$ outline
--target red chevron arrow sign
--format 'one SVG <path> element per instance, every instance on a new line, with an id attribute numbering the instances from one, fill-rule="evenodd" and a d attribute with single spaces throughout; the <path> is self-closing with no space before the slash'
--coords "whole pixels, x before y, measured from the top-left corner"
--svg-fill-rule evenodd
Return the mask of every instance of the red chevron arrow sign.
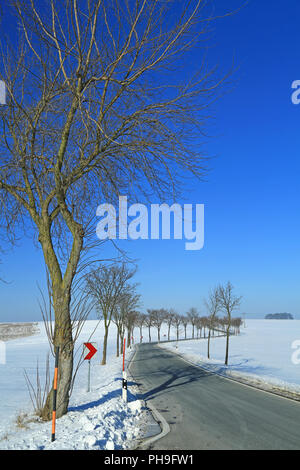
<path id="1" fill-rule="evenodd" d="M 84 360 L 89 360 L 94 356 L 97 351 L 96 347 L 93 345 L 96 345 L 96 343 L 84 343 Z"/>

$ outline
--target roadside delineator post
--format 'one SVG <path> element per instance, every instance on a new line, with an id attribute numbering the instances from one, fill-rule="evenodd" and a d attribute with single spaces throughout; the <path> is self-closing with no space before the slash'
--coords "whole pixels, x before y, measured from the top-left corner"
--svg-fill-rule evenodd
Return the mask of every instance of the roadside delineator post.
<path id="1" fill-rule="evenodd" d="M 127 374 L 125 370 L 125 348 L 126 340 L 124 337 L 123 354 L 123 371 L 122 388 L 122 397 L 124 402 L 127 402 Z"/>
<path id="2" fill-rule="evenodd" d="M 123 372 L 125 371 L 125 350 L 126 340 L 124 337 L 123 350 Z"/>
<path id="3" fill-rule="evenodd" d="M 91 361 L 92 357 L 96 354 L 97 350 L 96 346 L 98 345 L 96 343 L 92 343 L 88 342 L 83 344 L 84 350 L 83 348 L 83 353 L 84 357 L 83 358 L 84 360 L 88 360 L 88 379 L 87 392 L 90 392 L 91 388 Z"/>
<path id="4" fill-rule="evenodd" d="M 58 372 L 59 351 L 59 347 L 56 347 L 55 358 L 55 368 L 54 372 L 53 391 L 53 401 L 52 422 L 52 431 L 51 442 L 55 441 L 55 436 L 56 416 L 56 410 L 57 392 Z"/>
<path id="5" fill-rule="evenodd" d="M 90 384 L 91 368 L 91 362 L 92 361 L 88 360 L 88 381 L 87 392 L 90 392 L 91 388 Z"/>

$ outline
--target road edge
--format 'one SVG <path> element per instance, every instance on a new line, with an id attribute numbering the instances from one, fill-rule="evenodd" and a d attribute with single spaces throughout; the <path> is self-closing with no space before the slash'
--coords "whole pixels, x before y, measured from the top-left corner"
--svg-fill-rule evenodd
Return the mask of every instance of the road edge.
<path id="1" fill-rule="evenodd" d="M 167 435 L 170 431 L 170 427 L 165 419 L 159 412 L 155 407 L 155 406 L 149 403 L 145 400 L 143 400 L 151 414 L 153 418 L 161 428 L 161 432 L 160 433 L 145 439 L 137 440 L 138 442 L 134 449 L 135 450 L 141 450 L 146 447 L 148 447 L 153 443 Z M 135 380 L 130 370 L 131 363 L 132 363 L 137 352 L 139 345 L 135 345 L 135 351 L 131 356 L 127 368 L 128 374 L 133 381 Z"/>

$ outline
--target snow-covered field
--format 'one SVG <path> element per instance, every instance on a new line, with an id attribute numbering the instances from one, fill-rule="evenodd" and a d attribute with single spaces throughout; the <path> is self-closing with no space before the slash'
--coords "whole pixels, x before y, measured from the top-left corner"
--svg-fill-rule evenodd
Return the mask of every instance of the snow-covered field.
<path id="1" fill-rule="evenodd" d="M 149 417 L 146 412 L 142 411 L 143 403 L 134 396 L 135 390 L 129 384 L 128 405 L 121 398 L 122 358 L 116 358 L 115 329 L 112 324 L 108 344 L 107 366 L 100 366 L 101 354 L 94 356 L 91 362 L 91 391 L 87 392 L 88 365 L 86 360 L 79 370 L 70 402 L 68 414 L 57 420 L 56 429 L 56 441 L 51 444 L 51 423 L 32 422 L 23 426 L 22 421 L 22 415 L 32 415 L 32 407 L 24 375 L 24 369 L 34 385 L 35 381 L 37 360 L 42 377 L 45 373 L 45 365 L 49 346 L 43 323 L 39 323 L 40 332 L 33 336 L 6 342 L 6 364 L 0 364 L 0 449 L 114 449 L 129 448 L 134 445 L 135 439 L 140 438 L 143 432 L 147 432 L 145 425 Z M 101 322 L 92 337 L 90 337 L 98 323 L 97 321 L 87 321 L 77 342 L 77 355 L 81 354 L 83 342 L 90 341 L 96 342 L 102 352 L 103 330 Z M 51 360 L 51 382 L 53 374 L 53 360 Z"/>
<path id="2" fill-rule="evenodd" d="M 246 320 L 246 328 L 242 327 L 240 336 L 230 336 L 229 359 L 229 367 L 224 367 L 225 347 L 225 337 L 211 338 L 210 360 L 207 360 L 207 340 L 201 341 L 189 341 L 179 342 L 176 350 L 174 342 L 162 345 L 182 355 L 191 362 L 200 364 L 220 374 L 238 378 L 246 378 L 255 385 L 269 384 L 274 388 L 300 393 L 300 320 Z"/>
<path id="3" fill-rule="evenodd" d="M 51 423 L 32 422 L 22 426 L 22 413 L 30 416 L 32 408 L 24 376 L 25 369 L 34 384 L 35 379 L 37 359 L 42 377 L 45 371 L 45 363 L 49 347 L 43 323 L 39 323 L 40 332 L 36 335 L 6 342 L 6 364 L 0 364 L 0 449 L 124 449 L 133 448 L 136 440 L 149 431 L 150 416 L 143 408 L 143 403 L 138 398 L 138 391 L 129 383 L 128 405 L 124 403 L 121 398 L 122 358 L 116 358 L 116 344 L 115 327 L 111 326 L 108 344 L 108 365 L 100 366 L 101 354 L 92 360 L 91 377 L 91 391 L 87 393 L 87 361 L 82 365 L 77 376 L 68 414 L 57 420 L 56 431 L 56 441 L 51 444 Z M 211 360 L 207 362 L 207 339 L 167 343 L 161 345 L 177 352 L 192 362 L 212 369 L 218 373 L 239 377 L 250 378 L 253 384 L 267 384 L 300 393 L 300 357 L 300 321 L 268 320 L 247 320 L 246 327 L 241 329 L 241 335 L 230 337 L 230 359 L 228 367 L 224 367 L 225 339 L 220 337 L 211 339 Z M 81 354 L 83 341 L 95 341 L 102 352 L 103 330 L 101 322 L 91 338 L 98 321 L 87 321 L 75 348 Z M 166 339 L 167 327 L 163 326 L 160 339 Z M 152 342 L 157 340 L 156 329 L 151 329 Z M 143 341 L 148 341 L 148 330 L 143 328 Z M 139 330 L 135 328 L 135 342 L 139 341 Z M 175 332 L 173 328 L 171 338 L 175 340 Z M 51 379 L 53 372 L 53 359 L 51 365 Z M 191 328 L 188 328 L 188 336 L 191 337 Z M 179 336 L 183 339 L 183 330 Z"/>

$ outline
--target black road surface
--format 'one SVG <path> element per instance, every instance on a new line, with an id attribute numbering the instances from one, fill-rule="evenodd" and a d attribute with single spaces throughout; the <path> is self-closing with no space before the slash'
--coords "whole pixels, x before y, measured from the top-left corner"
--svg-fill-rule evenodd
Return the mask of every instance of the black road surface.
<path id="1" fill-rule="evenodd" d="M 138 346 L 137 352 L 131 364 L 130 369 L 132 376 L 139 386 L 142 393 L 142 398 L 147 402 L 151 402 L 168 423 L 170 427 L 170 431 L 167 435 L 153 443 L 149 448 L 160 450 L 191 450 L 258 449 L 263 450 L 300 449 L 300 403 L 290 400 L 227 380 L 189 364 L 173 353 L 162 349 L 156 345 L 148 344 L 143 344 Z"/>

